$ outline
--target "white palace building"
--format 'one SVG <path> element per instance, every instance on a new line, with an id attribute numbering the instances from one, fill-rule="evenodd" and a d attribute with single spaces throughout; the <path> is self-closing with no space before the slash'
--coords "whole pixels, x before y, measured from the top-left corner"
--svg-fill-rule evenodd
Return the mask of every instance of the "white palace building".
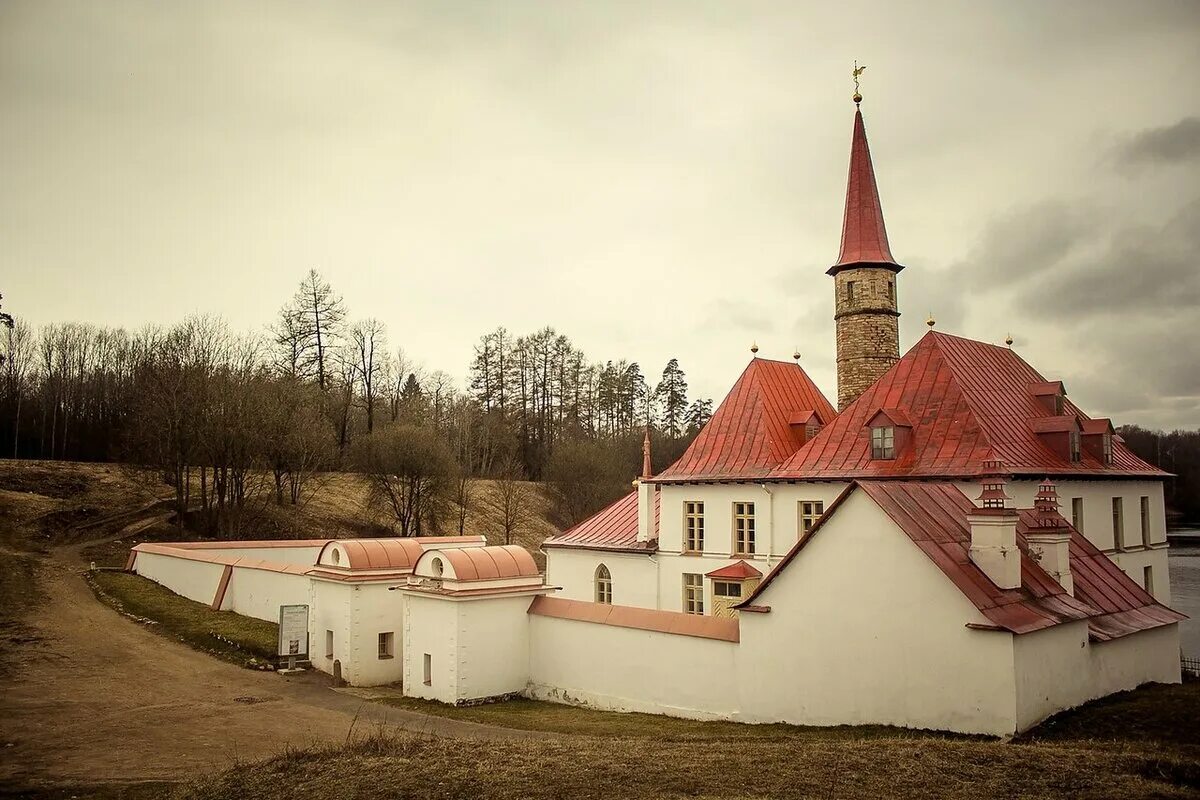
<path id="1" fill-rule="evenodd" d="M 754 358 L 684 456 L 660 474 L 651 475 L 648 449 L 636 490 L 545 544 L 546 574 L 520 546 L 488 547 L 482 537 L 149 544 L 134 547 L 128 567 L 185 597 L 275 622 L 282 604 L 307 604 L 311 664 L 359 686 L 401 682 L 405 694 L 459 705 L 518 695 L 600 708 L 752 723 L 879 724 L 997 735 L 1024 731 L 1055 712 L 1143 683 L 1180 681 L 1178 613 L 1170 609 L 1162 471 L 1135 457 L 1105 419 L 1090 418 L 1068 399 L 1062 382 L 1043 377 L 1012 350 L 932 330 L 901 356 L 896 332 L 898 264 L 890 252 L 861 113 L 855 114 L 841 253 L 835 266 L 839 409 L 835 410 L 798 364 Z"/>

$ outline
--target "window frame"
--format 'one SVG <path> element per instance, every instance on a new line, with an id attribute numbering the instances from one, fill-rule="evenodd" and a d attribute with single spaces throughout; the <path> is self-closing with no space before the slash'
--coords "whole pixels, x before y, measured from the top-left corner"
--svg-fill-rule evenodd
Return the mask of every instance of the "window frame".
<path id="1" fill-rule="evenodd" d="M 847 303 L 854 303 L 856 298 L 856 285 L 857 281 L 853 280 L 847 280 L 846 285 L 846 297 Z"/>
<path id="2" fill-rule="evenodd" d="M 1084 501 L 1084 497 L 1071 497 L 1071 503 L 1072 525 L 1076 531 L 1083 533 Z"/>
<path id="3" fill-rule="evenodd" d="M 1071 463 L 1079 463 L 1082 459 L 1081 434 L 1076 430 L 1072 430 L 1068 432 L 1069 444 L 1069 456 Z"/>
<path id="4" fill-rule="evenodd" d="M 1103 463 L 1107 466 L 1111 466 L 1113 462 L 1113 446 L 1112 435 L 1108 433 L 1104 433 L 1102 437 L 1102 457 Z"/>
<path id="5" fill-rule="evenodd" d="M 683 613 L 697 615 L 704 615 L 704 575 L 699 573 L 682 573 Z"/>
<path id="6" fill-rule="evenodd" d="M 684 511 L 684 518 L 682 548 L 682 553 L 702 553 L 704 549 L 704 501 L 684 501 L 683 507 Z"/>
<path id="7" fill-rule="evenodd" d="M 871 428 L 871 456 L 873 460 L 894 460 L 896 451 L 895 444 L 895 425 L 879 425 Z"/>
<path id="8" fill-rule="evenodd" d="M 432 686 L 432 657 L 430 653 L 423 653 L 423 685 L 428 686 Z"/>
<path id="9" fill-rule="evenodd" d="M 799 520 L 798 530 L 801 537 L 809 533 L 816 523 L 824 513 L 824 504 L 823 500 L 798 500 Z"/>
<path id="10" fill-rule="evenodd" d="M 756 552 L 756 534 L 755 505 L 754 501 L 732 501 L 732 533 L 733 539 L 731 551 L 734 556 L 754 556 Z"/>
<path id="11" fill-rule="evenodd" d="M 1139 508 L 1141 529 L 1142 543 L 1144 547 L 1150 547 L 1152 542 L 1150 512 L 1150 500 L 1149 496 L 1140 496 L 1139 501 Z"/>
<path id="12" fill-rule="evenodd" d="M 599 604 L 603 604 L 612 605 L 612 579 L 611 572 L 605 564 L 601 563 L 597 567 L 594 574 L 594 601 Z"/>
<path id="13" fill-rule="evenodd" d="M 743 594 L 742 589 L 743 584 L 739 581 L 728 580 L 712 581 L 714 597 L 720 597 L 728 599 L 741 599 Z M 736 589 L 736 593 L 728 592 L 729 588 Z M 722 588 L 726 589 L 723 592 Z"/>
<path id="14" fill-rule="evenodd" d="M 330 629 L 326 629 L 325 642 L 325 657 L 328 659 L 334 659 L 334 632 Z"/>
<path id="15" fill-rule="evenodd" d="M 1123 509 L 1123 497 L 1118 496 L 1112 498 L 1113 541 L 1113 549 L 1117 551 L 1125 551 L 1124 532 Z"/>
<path id="16" fill-rule="evenodd" d="M 394 659 L 394 648 L 395 634 L 393 630 L 389 632 L 379 632 L 377 637 L 378 651 L 378 660 Z"/>

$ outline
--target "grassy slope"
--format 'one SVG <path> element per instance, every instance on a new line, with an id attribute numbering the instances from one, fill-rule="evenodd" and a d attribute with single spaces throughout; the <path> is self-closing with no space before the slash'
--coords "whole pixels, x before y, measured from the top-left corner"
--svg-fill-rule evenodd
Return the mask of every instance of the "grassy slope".
<path id="1" fill-rule="evenodd" d="M 234 663 L 245 664 L 250 658 L 271 659 L 277 648 L 278 628 L 275 624 L 225 611 L 214 611 L 209 606 L 183 598 L 147 579 L 125 573 L 102 571 L 93 575 L 90 580 L 99 597 L 122 611 L 137 617 L 154 621 L 153 630 Z"/>

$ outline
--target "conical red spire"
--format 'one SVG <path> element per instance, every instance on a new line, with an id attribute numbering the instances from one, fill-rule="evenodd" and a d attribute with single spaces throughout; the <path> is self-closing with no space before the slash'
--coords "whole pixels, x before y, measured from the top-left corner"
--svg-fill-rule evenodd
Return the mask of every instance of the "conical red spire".
<path id="1" fill-rule="evenodd" d="M 897 272 L 902 268 L 891 255 L 861 110 L 856 108 L 853 132 L 841 246 L 838 262 L 827 271 L 832 276 L 848 266 L 860 264 L 887 265 Z"/>

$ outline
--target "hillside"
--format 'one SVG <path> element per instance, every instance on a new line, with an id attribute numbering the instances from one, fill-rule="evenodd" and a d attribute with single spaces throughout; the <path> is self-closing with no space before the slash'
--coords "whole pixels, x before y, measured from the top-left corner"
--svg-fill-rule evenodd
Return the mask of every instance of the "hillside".
<path id="1" fill-rule="evenodd" d="M 54 545 L 112 537 L 129 528 L 129 538 L 87 551 L 89 556 L 102 563 L 119 562 L 133 541 L 201 538 L 176 526 L 168 503 L 155 504 L 170 498 L 170 488 L 120 465 L 72 462 L 0 460 L 0 542 L 12 549 L 40 551 Z M 368 506 L 368 486 L 358 474 L 337 472 L 316 476 L 312 496 L 302 505 L 275 505 L 268 492 L 262 492 L 250 504 L 236 536 L 249 539 L 351 537 L 389 535 L 388 521 Z M 530 519 L 514 540 L 536 554 L 542 541 L 558 531 L 549 520 L 549 497 L 542 484 L 529 484 Z M 487 535 L 492 542 L 500 541 L 500 531 L 487 511 L 487 501 L 497 491 L 494 481 L 476 481 L 465 520 L 465 533 Z M 457 509 L 453 509 L 432 534 L 457 534 Z"/>

